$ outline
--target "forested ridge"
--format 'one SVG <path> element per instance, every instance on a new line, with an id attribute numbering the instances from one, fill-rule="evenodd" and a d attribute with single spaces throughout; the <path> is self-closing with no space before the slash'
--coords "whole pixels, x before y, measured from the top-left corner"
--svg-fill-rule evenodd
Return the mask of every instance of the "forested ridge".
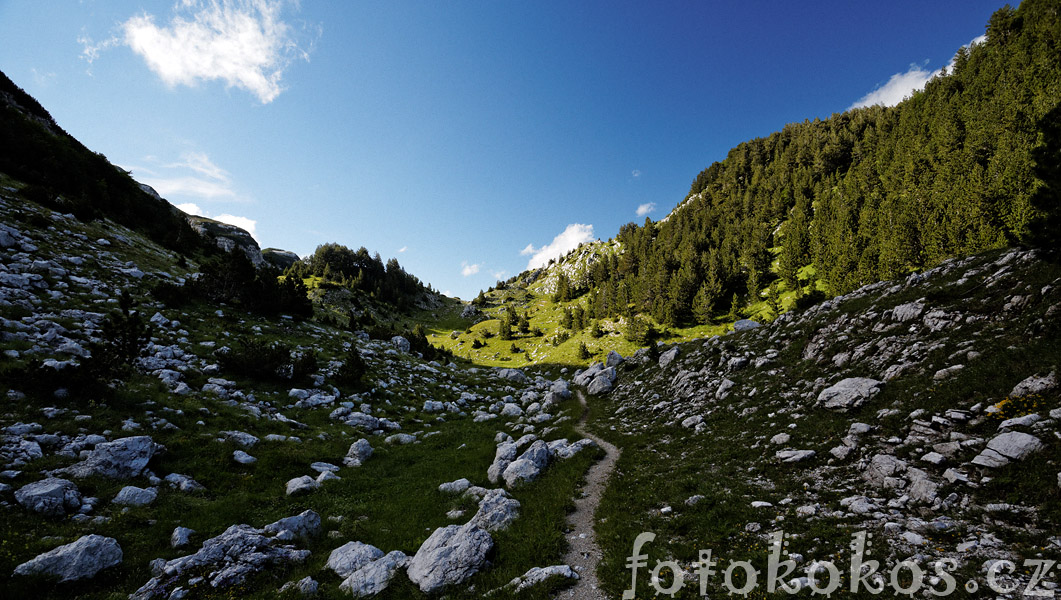
<path id="1" fill-rule="evenodd" d="M 644 313 L 670 325 L 704 322 L 721 313 L 735 314 L 742 307 L 779 292 L 842 294 L 859 286 L 937 264 L 943 259 L 1051 237 L 1036 229 L 1048 216 L 1056 220 L 1057 189 L 1046 187 L 1057 167 L 1048 163 L 1058 156 L 1053 132 L 1061 115 L 1061 4 L 1055 0 L 1025 0 L 1019 8 L 1003 7 L 988 22 L 985 42 L 958 51 L 952 68 L 895 107 L 873 106 L 787 126 L 770 136 L 742 143 L 697 175 L 685 200 L 663 221 L 624 225 L 617 236 L 623 248 L 620 257 L 608 257 L 573 277 L 564 300 L 588 294 L 587 307 L 596 318 Z"/>

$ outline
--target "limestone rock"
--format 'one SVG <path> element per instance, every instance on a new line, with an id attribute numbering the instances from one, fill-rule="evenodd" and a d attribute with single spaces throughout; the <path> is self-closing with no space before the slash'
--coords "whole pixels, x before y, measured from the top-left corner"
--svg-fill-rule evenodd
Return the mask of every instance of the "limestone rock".
<path id="1" fill-rule="evenodd" d="M 1021 460 L 1044 447 L 1042 442 L 1036 437 L 1022 432 L 1011 431 L 1000 434 L 989 441 L 986 448 L 971 461 L 974 465 L 990 468 L 996 468 L 1004 466 L 1012 461 Z"/>
<path id="2" fill-rule="evenodd" d="M 123 557 L 122 550 L 115 539 L 94 534 L 89 534 L 69 544 L 60 546 L 18 566 L 14 571 L 14 575 L 42 575 L 56 577 L 62 582 L 66 582 L 92 578 L 101 570 L 121 564 Z"/>
<path id="3" fill-rule="evenodd" d="M 817 404 L 829 409 L 841 412 L 860 407 L 880 392 L 883 382 L 874 379 L 858 377 L 844 379 L 822 391 L 818 396 Z"/>
<path id="4" fill-rule="evenodd" d="M 68 480 L 57 478 L 49 478 L 25 485 L 15 492 L 16 501 L 26 509 L 46 516 L 59 517 L 69 512 L 76 512 L 81 505 L 82 497 L 76 485 Z"/>
<path id="5" fill-rule="evenodd" d="M 407 571 L 409 578 L 425 593 L 433 593 L 448 585 L 461 583 L 474 575 L 487 566 L 487 555 L 493 548 L 494 542 L 489 533 L 474 524 L 469 523 L 462 526 L 453 525 L 436 529 L 427 540 L 423 543 L 409 563 Z"/>
<path id="6" fill-rule="evenodd" d="M 77 478 L 97 476 L 119 479 L 129 479 L 140 475 L 159 448 L 149 436 L 135 436 L 97 444 L 85 460 L 61 471 Z"/>

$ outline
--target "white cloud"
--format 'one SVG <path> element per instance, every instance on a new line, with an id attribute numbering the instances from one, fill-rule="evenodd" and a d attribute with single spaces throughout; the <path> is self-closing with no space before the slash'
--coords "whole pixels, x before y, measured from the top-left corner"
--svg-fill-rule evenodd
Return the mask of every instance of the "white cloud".
<path id="1" fill-rule="evenodd" d="M 477 274 L 480 270 L 482 264 L 470 264 L 465 260 L 462 264 L 462 270 L 461 272 L 464 277 L 466 277 Z"/>
<path id="2" fill-rule="evenodd" d="M 399 253 L 403 253 L 407 251 L 408 250 L 408 246 L 404 246 L 396 251 Z"/>
<path id="3" fill-rule="evenodd" d="M 543 267 L 548 264 L 549 260 L 556 258 L 576 248 L 582 243 L 594 241 L 593 225 L 587 225 L 575 223 L 567 226 L 563 232 L 556 236 L 550 244 L 536 249 L 530 244 L 521 251 L 522 255 L 532 254 L 527 266 L 527 270 Z"/>
<path id="4" fill-rule="evenodd" d="M 861 98 L 851 105 L 847 110 L 879 104 L 886 107 L 893 106 L 910 96 L 916 91 L 922 89 L 929 80 L 942 73 L 943 69 L 929 71 L 926 67 L 927 59 L 922 65 L 912 64 L 906 72 L 893 74 L 886 83 Z M 986 36 L 981 35 L 970 41 L 967 48 L 986 41 Z M 945 68 L 949 71 L 954 66 L 953 58 Z"/>
<path id="5" fill-rule="evenodd" d="M 636 215 L 639 217 L 644 216 L 654 211 L 656 207 L 656 203 L 652 202 L 639 205 L 636 210 Z"/>
<path id="6" fill-rule="evenodd" d="M 642 173 L 640 170 L 636 169 L 631 172 L 632 177 L 634 178 L 638 178 L 640 177 Z"/>
<path id="7" fill-rule="evenodd" d="M 149 166 L 137 166 L 127 167 L 137 180 L 152 187 L 164 198 L 183 200 L 190 199 L 243 201 L 235 191 L 227 171 L 213 163 L 207 154 L 193 151 L 183 153 L 177 162 L 164 163 L 153 157 L 145 157 L 144 161 Z"/>
<path id="8" fill-rule="evenodd" d="M 493 272 L 492 274 L 495 280 L 503 280 L 505 275 L 507 274 L 507 270 L 499 270 L 501 271 Z"/>
<path id="9" fill-rule="evenodd" d="M 201 216 L 204 212 L 202 208 L 197 205 L 193 203 L 183 203 L 181 204 L 177 204 L 176 208 L 189 215 L 196 216 L 196 215 Z"/>
<path id="10" fill-rule="evenodd" d="M 125 45 L 141 57 L 152 71 L 168 86 L 186 85 L 193 86 L 202 81 L 221 80 L 231 87 L 239 87 L 252 93 L 264 104 L 273 101 L 283 90 L 281 83 L 285 69 L 295 60 L 308 60 L 309 53 L 300 46 L 299 32 L 285 21 L 282 14 L 287 6 L 298 7 L 298 2 L 291 0 L 178 0 L 168 23 L 158 24 L 154 15 L 144 13 L 132 17 L 119 25 L 120 34 L 97 44 L 86 35 L 78 38 L 83 47 L 82 56 L 89 64 L 99 58 L 101 52 L 117 45 Z"/>

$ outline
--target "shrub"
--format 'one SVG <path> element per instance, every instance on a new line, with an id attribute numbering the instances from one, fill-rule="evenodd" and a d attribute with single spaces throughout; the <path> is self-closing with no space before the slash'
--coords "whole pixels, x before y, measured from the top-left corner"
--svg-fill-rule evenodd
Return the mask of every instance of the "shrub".
<path id="1" fill-rule="evenodd" d="M 359 384 L 367 373 L 368 367 L 361 355 L 356 346 L 352 345 L 347 352 L 342 363 L 339 368 L 333 376 L 336 382 L 340 385 L 353 386 Z"/>

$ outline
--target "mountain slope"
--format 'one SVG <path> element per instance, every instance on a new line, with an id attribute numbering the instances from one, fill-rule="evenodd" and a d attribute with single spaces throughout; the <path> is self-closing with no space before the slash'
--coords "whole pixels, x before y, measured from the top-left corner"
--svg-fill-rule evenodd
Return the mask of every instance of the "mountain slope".
<path id="1" fill-rule="evenodd" d="M 670 326 L 706 323 L 725 313 L 753 312 L 771 289 L 778 294 L 842 294 L 865 284 L 933 266 L 946 259 L 1028 241 L 1030 226 L 1060 210 L 1055 200 L 1032 204 L 1039 178 L 1049 180 L 1050 159 L 1057 149 L 1039 153 L 1049 161 L 1036 168 L 1033 150 L 1057 139 L 1042 133 L 1055 126 L 1061 94 L 1061 21 L 1054 1 L 1026 0 L 1016 9 L 1002 8 L 988 22 L 985 41 L 957 52 L 952 70 L 894 108 L 864 107 L 825 119 L 792 124 L 769 136 L 745 142 L 697 176 L 687 197 L 662 222 L 623 226 L 616 237 L 622 248 L 619 264 L 593 280 L 585 291 L 594 290 L 600 299 L 601 317 L 640 312 Z"/>

